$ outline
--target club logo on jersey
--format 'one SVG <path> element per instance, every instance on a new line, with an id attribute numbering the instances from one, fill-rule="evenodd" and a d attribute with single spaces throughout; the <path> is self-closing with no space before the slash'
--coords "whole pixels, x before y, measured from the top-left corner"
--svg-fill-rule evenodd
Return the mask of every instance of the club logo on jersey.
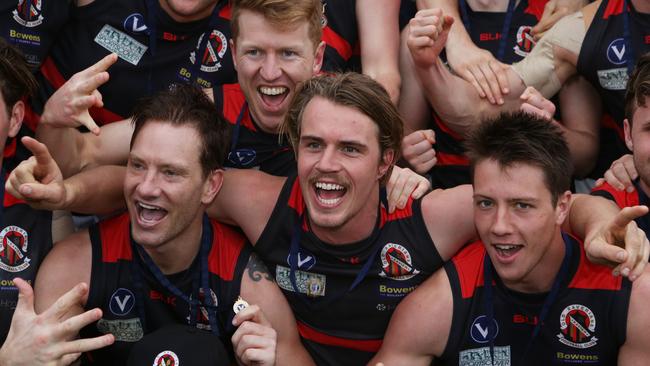
<path id="1" fill-rule="evenodd" d="M 625 40 L 622 38 L 617 38 L 610 43 L 607 49 L 607 57 L 610 62 L 615 65 L 623 65 L 626 61 L 625 55 L 626 53 L 626 49 Z"/>
<path id="2" fill-rule="evenodd" d="M 475 319 L 471 325 L 470 334 L 473 340 L 478 343 L 486 343 L 493 339 L 496 339 L 499 331 L 498 322 L 494 319 L 492 319 L 492 323 L 490 324 L 488 317 L 483 314 Z"/>
<path id="3" fill-rule="evenodd" d="M 201 63 L 200 70 L 204 72 L 213 72 L 217 71 L 222 67 L 221 62 L 228 48 L 228 42 L 226 37 L 223 33 L 216 29 L 210 33 L 210 34 L 204 50 L 199 50 L 205 33 L 200 36 L 197 43 L 196 50 L 191 52 L 190 57 L 191 64 L 195 64 L 197 60 L 197 52 L 200 52 L 200 61 Z"/>
<path id="4" fill-rule="evenodd" d="M 179 366 L 180 364 L 178 356 L 173 352 L 168 350 L 161 352 L 155 357 L 153 364 L 153 366 Z"/>
<path id="5" fill-rule="evenodd" d="M 230 152 L 229 151 L 228 158 L 229 161 L 236 166 L 247 166 L 251 164 L 255 161 L 256 155 L 256 151 L 252 149 L 238 149 Z"/>
<path id="6" fill-rule="evenodd" d="M 126 18 L 123 25 L 124 29 L 128 32 L 136 34 L 149 33 L 147 32 L 148 28 L 145 23 L 144 16 L 139 13 L 133 13 Z"/>
<path id="7" fill-rule="evenodd" d="M 214 310 L 218 304 L 218 300 L 215 292 L 211 289 L 209 289 L 210 295 L 211 300 L 208 307 L 208 303 L 206 300 L 204 288 L 200 288 L 199 291 L 199 297 L 198 295 L 200 305 L 199 308 L 199 312 L 197 316 L 196 328 L 211 331 L 210 318 L 211 315 L 213 318 L 217 315 Z M 189 314 L 186 319 L 190 324 Z M 192 295 L 190 295 L 190 300 L 192 299 Z"/>
<path id="8" fill-rule="evenodd" d="M 323 1 L 322 3 L 322 7 L 321 24 L 322 28 L 325 28 L 328 24 L 328 20 L 325 13 L 327 3 Z"/>
<path id="9" fill-rule="evenodd" d="M 109 303 L 109 308 L 112 313 L 117 316 L 123 316 L 128 314 L 132 309 L 135 303 L 135 297 L 133 293 L 128 289 L 124 288 L 118 288 L 111 296 Z"/>
<path id="10" fill-rule="evenodd" d="M 136 342 L 143 338 L 144 332 L 139 318 L 108 320 L 103 318 L 97 321 L 97 330 L 105 335 L 110 333 L 114 335 L 116 341 L 129 342 Z"/>
<path id="11" fill-rule="evenodd" d="M 528 26 L 520 26 L 517 32 L 516 39 L 516 43 L 514 47 L 514 52 L 518 55 L 522 57 L 526 57 L 531 51 L 535 45 L 534 37 L 531 34 L 532 27 Z"/>
<path id="12" fill-rule="evenodd" d="M 598 339 L 595 337 L 596 319 L 592 311 L 586 306 L 578 304 L 574 304 L 566 307 L 562 312 L 560 318 L 560 332 L 557 336 L 559 341 L 564 344 L 574 348 L 585 349 L 596 345 Z"/>
<path id="13" fill-rule="evenodd" d="M 396 280 L 408 280 L 421 272 L 412 266 L 412 259 L 410 254 L 406 248 L 401 245 L 393 243 L 387 243 L 382 249 L 381 253 L 382 271 L 378 274 L 383 277 L 389 277 Z"/>
<path id="14" fill-rule="evenodd" d="M 0 233 L 0 269 L 10 272 L 19 272 L 24 270 L 30 266 L 30 258 L 27 257 L 28 243 L 28 233 L 20 227 L 11 225 L 3 229 Z"/>
<path id="15" fill-rule="evenodd" d="M 42 14 L 42 0 L 19 0 L 18 3 L 17 8 L 12 12 L 14 20 L 21 25 L 27 27 L 34 27 L 43 23 L 44 17 Z"/>
<path id="16" fill-rule="evenodd" d="M 510 346 L 495 346 L 493 349 L 493 354 L 491 354 L 490 347 L 484 347 L 459 351 L 459 366 L 489 366 L 491 365 L 508 366 L 512 365 Z"/>
<path id="17" fill-rule="evenodd" d="M 297 269 L 304 270 L 310 270 L 316 263 L 316 258 L 313 254 L 302 248 L 301 248 L 296 257 L 297 261 L 294 260 L 290 253 L 287 257 L 287 264 L 291 267 L 294 261 Z"/>

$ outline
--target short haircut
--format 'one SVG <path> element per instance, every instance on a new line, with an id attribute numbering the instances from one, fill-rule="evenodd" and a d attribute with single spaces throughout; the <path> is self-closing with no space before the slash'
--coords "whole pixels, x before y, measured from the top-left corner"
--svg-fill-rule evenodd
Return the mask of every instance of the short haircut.
<path id="1" fill-rule="evenodd" d="M 630 124 L 631 125 L 633 121 L 633 116 L 638 106 L 646 107 L 646 97 L 650 96 L 650 53 L 646 53 L 640 57 L 629 79 L 624 100 L 625 116 Z"/>
<path id="2" fill-rule="evenodd" d="M 31 96 L 36 90 L 38 85 L 26 62 L 25 58 L 19 50 L 7 42 L 4 38 L 0 37 L 0 90 L 8 113 L 10 114 L 13 107 L 18 101 L 25 97 Z"/>
<path id="3" fill-rule="evenodd" d="M 232 10 L 231 21 L 232 37 L 236 42 L 239 31 L 239 15 L 242 10 L 248 10 L 263 15 L 265 19 L 275 26 L 281 29 L 291 29 L 298 26 L 302 22 L 307 22 L 309 26 L 308 31 L 310 40 L 315 48 L 320 44 L 322 36 L 322 22 L 323 6 L 320 0 L 232 0 Z"/>
<path id="4" fill-rule="evenodd" d="M 176 126 L 190 126 L 195 129 L 199 137 L 199 141 L 187 141 L 188 144 L 200 144 L 200 163 L 205 177 L 213 170 L 222 168 L 226 154 L 229 148 L 229 129 L 228 124 L 218 111 L 213 103 L 199 87 L 186 84 L 176 84 L 158 94 L 141 99 L 135 107 L 133 118 L 134 129 L 130 147 L 132 148 L 135 140 L 142 128 L 149 122 L 167 123 Z"/>
<path id="5" fill-rule="evenodd" d="M 391 149 L 395 152 L 393 163 L 399 159 L 403 130 L 403 121 L 385 89 L 377 82 L 368 76 L 353 72 L 322 75 L 311 79 L 301 84 L 295 94 L 281 128 L 282 133 L 288 135 L 290 142 L 297 154 L 300 136 L 303 113 L 307 105 L 314 97 L 318 96 L 339 105 L 355 108 L 375 122 L 379 130 L 378 142 L 382 156 L 385 151 Z M 389 176 L 393 165 L 391 164 L 390 168 L 382 179 L 383 184 Z"/>
<path id="6" fill-rule="evenodd" d="M 504 113 L 493 119 L 483 122 L 470 132 L 465 144 L 470 164 L 472 180 L 474 177 L 474 170 L 477 164 L 485 160 L 493 160 L 499 163 L 504 168 L 519 164 L 531 165 L 540 168 L 543 172 L 546 186 L 551 194 L 553 205 L 557 204 L 558 197 L 570 188 L 573 171 L 573 167 L 568 146 L 560 129 L 549 121 L 534 115 L 522 112 Z"/>

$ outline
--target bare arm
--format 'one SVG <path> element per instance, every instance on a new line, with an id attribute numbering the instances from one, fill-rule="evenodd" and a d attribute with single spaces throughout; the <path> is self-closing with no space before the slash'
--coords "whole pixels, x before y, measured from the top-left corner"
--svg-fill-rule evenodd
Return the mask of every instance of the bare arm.
<path id="1" fill-rule="evenodd" d="M 302 345 L 297 329 L 295 318 L 287 301 L 276 284 L 264 263 L 253 253 L 243 275 L 241 286 L 241 297 L 250 304 L 258 306 L 268 323 L 256 321 L 254 317 L 248 317 L 246 312 L 239 313 L 233 321 L 240 327 L 233 336 L 233 344 L 239 359 L 247 361 L 268 361 L 263 364 L 272 364 L 267 360 L 277 357 L 275 363 L 279 365 L 314 365 L 313 360 Z M 277 352 L 271 352 L 271 348 L 277 348 Z M 277 342 L 277 347 L 270 346 Z M 275 332 L 270 332 L 271 328 Z"/>
<path id="2" fill-rule="evenodd" d="M 399 99 L 401 79 L 398 67 L 399 33 L 398 17 L 400 4 L 399 0 L 357 0 L 356 5 L 356 10 L 360 44 L 362 72 L 380 83 L 388 92 L 395 105 Z"/>
<path id="3" fill-rule="evenodd" d="M 650 276 L 647 272 L 637 280 L 633 284 L 628 311 L 626 339 L 624 344 L 619 350 L 618 365 L 629 366 L 645 365 L 650 357 L 650 339 L 647 335 L 647 330 L 650 325 L 650 314 L 647 310 L 647 301 L 650 296 Z"/>
<path id="4" fill-rule="evenodd" d="M 381 361 L 385 366 L 402 365 L 430 365 L 433 358 L 442 354 L 447 343 L 450 331 L 453 312 L 453 299 L 448 277 L 445 271 L 441 268 L 402 301 L 392 315 L 382 346 L 378 352 L 368 365 L 374 366 Z"/>

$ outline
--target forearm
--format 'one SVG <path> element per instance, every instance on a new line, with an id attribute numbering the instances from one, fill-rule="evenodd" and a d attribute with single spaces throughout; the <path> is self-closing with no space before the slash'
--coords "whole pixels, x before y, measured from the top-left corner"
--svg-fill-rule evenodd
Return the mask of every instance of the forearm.
<path id="1" fill-rule="evenodd" d="M 608 224 L 617 214 L 620 210 L 614 202 L 601 197 L 579 194 L 573 194 L 569 214 L 563 225 L 563 230 L 569 232 L 586 241 L 586 240 Z"/>
<path id="2" fill-rule="evenodd" d="M 81 171 L 83 164 L 81 160 L 81 152 L 84 148 L 85 142 L 84 137 L 81 132 L 73 128 L 66 128 L 52 127 L 45 121 L 41 120 L 36 132 L 36 138 L 48 147 L 51 155 L 59 166 L 64 177 L 69 177 Z"/>
<path id="3" fill-rule="evenodd" d="M 126 168 L 122 166 L 109 166 L 107 165 L 84 171 L 69 178 L 63 182 L 65 189 L 65 197 L 63 209 L 80 213 L 89 214 L 108 214 L 125 208 L 125 204 L 123 192 L 123 185 Z"/>

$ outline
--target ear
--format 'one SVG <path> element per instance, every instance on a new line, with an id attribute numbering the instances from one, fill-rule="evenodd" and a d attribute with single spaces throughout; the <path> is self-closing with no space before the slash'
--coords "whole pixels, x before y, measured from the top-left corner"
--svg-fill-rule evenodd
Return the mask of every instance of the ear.
<path id="1" fill-rule="evenodd" d="M 237 70 L 237 64 L 236 47 L 235 42 L 233 38 L 232 37 L 229 41 L 229 45 L 231 50 L 231 54 L 235 70 Z"/>
<path id="2" fill-rule="evenodd" d="M 568 215 L 570 206 L 571 196 L 571 191 L 565 191 L 564 193 L 558 196 L 556 207 L 556 225 L 562 225 Z"/>
<path id="3" fill-rule="evenodd" d="M 323 63 L 324 53 L 326 46 L 325 42 L 321 41 L 316 48 L 314 57 L 314 61 L 312 71 L 313 75 L 317 75 L 320 71 Z"/>
<path id="4" fill-rule="evenodd" d="M 15 137 L 19 131 L 21 127 L 25 113 L 25 106 L 23 101 L 17 101 L 12 108 L 9 121 L 8 137 Z"/>
<path id="5" fill-rule="evenodd" d="M 205 180 L 201 200 L 202 203 L 206 205 L 210 204 L 214 199 L 218 193 L 222 185 L 223 181 L 223 169 L 215 169 L 214 171 L 210 172 L 208 176 Z"/>
<path id="6" fill-rule="evenodd" d="M 629 150 L 633 152 L 634 151 L 633 147 L 632 132 L 632 127 L 629 122 L 627 118 L 625 119 L 624 120 L 624 133 L 625 143 Z"/>
<path id="7" fill-rule="evenodd" d="M 378 179 L 380 180 L 385 176 L 389 169 L 393 164 L 394 163 L 395 151 L 392 149 L 386 149 L 383 154 L 379 165 L 378 174 Z"/>

